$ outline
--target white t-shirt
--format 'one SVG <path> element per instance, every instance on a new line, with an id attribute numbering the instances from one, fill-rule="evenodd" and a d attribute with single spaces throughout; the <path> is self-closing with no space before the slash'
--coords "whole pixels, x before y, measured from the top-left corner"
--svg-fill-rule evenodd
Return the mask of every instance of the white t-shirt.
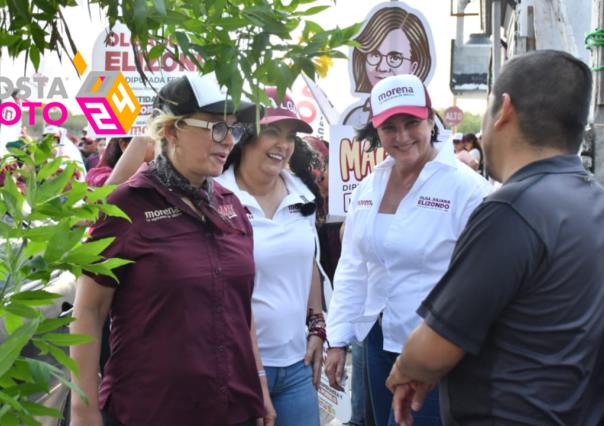
<path id="1" fill-rule="evenodd" d="M 264 366 L 283 367 L 291 365 L 302 360 L 306 351 L 306 328 L 305 324 L 310 290 L 315 249 L 315 215 L 302 216 L 299 205 L 314 201 L 314 195 L 299 178 L 286 171 L 281 173 L 286 185 L 288 192 L 272 219 L 266 218 L 262 209 L 254 197 L 246 191 L 239 188 L 235 179 L 234 168 L 230 167 L 216 180 L 222 185 L 236 194 L 242 203 L 250 212 L 249 217 L 253 227 L 254 255 L 256 270 L 252 306 L 256 324 L 258 345 Z"/>

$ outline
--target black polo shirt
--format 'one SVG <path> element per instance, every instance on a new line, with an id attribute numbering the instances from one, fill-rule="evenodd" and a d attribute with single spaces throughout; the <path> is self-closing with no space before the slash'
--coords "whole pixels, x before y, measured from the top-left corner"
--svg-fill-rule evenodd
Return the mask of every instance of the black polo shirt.
<path id="1" fill-rule="evenodd" d="M 457 243 L 449 269 L 418 310 L 432 329 L 467 352 L 466 357 L 441 381 L 441 408 L 444 422 L 448 425 L 598 425 L 604 418 L 604 189 L 585 172 L 578 156 L 560 156 L 528 164 L 512 176 L 501 189 L 491 195 L 474 212 Z"/>

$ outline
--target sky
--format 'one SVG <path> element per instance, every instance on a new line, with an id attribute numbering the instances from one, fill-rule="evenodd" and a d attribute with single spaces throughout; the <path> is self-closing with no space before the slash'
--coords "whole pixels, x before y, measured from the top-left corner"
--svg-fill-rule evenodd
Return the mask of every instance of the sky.
<path id="1" fill-rule="evenodd" d="M 436 51 L 436 69 L 428 88 L 432 98 L 433 105 L 437 108 L 446 108 L 456 103 L 462 110 L 477 113 L 483 113 L 486 103 L 486 95 L 482 94 L 473 98 L 454 98 L 449 88 L 450 56 L 450 41 L 456 34 L 456 18 L 450 16 L 450 0 L 408 0 L 403 2 L 424 14 L 431 27 Z M 90 66 L 94 42 L 105 29 L 106 23 L 96 7 L 92 7 L 91 16 L 85 4 L 65 9 L 65 15 L 78 48 Z M 337 0 L 336 5 L 313 18 L 325 28 L 350 25 L 363 20 L 373 7 L 384 2 L 372 0 Z M 327 77 L 318 81 L 319 86 L 323 89 L 338 111 L 342 112 L 357 99 L 352 95 L 348 75 L 348 62 L 344 60 L 336 60 Z M 55 55 L 45 55 L 40 72 L 50 77 L 62 76 L 68 96 L 73 99 L 82 83 L 71 63 L 65 57 L 61 64 Z M 24 75 L 23 59 L 15 61 L 8 59 L 4 51 L 0 64 L 0 75 L 14 79 Z M 465 20 L 466 40 L 470 32 L 480 32 L 480 17 L 467 17 Z M 465 12 L 479 11 L 478 0 L 472 0 Z M 76 113 L 80 113 L 77 103 L 67 103 L 68 108 Z M 30 64 L 25 75 L 30 76 L 35 72 Z"/>

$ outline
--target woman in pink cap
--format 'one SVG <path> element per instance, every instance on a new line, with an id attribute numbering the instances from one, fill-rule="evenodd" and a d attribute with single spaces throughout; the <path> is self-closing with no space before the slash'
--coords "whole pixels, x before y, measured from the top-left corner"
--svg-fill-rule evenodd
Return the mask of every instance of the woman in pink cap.
<path id="1" fill-rule="evenodd" d="M 289 426 L 319 426 L 319 412 L 317 392 L 320 376 L 325 328 L 322 310 L 320 281 L 315 259 L 316 249 L 315 215 L 322 202 L 312 171 L 318 160 L 310 147 L 297 136 L 297 132 L 312 133 L 312 128 L 297 116 L 295 103 L 288 94 L 281 102 L 274 89 L 266 89 L 272 104 L 260 122 L 260 131 L 257 135 L 255 124 L 250 125 L 250 135 L 235 145 L 225 165 L 225 170 L 219 180 L 222 185 L 235 193 L 246 208 L 253 228 L 255 272 L 255 283 L 252 299 L 252 308 L 256 323 L 258 345 L 269 387 L 271 398 L 277 414 L 276 425 Z"/>
<path id="2" fill-rule="evenodd" d="M 373 412 L 377 426 L 390 426 L 396 424 L 391 407 L 393 394 L 384 386 L 386 379 L 409 334 L 422 320 L 415 310 L 446 271 L 455 243 L 471 213 L 489 191 L 487 181 L 456 160 L 450 144 L 438 151 L 433 144 L 437 135 L 429 94 L 420 79 L 413 75 L 397 75 L 380 80 L 373 88 L 370 96 L 371 120 L 358 136 L 360 140 L 369 140 L 371 150 L 381 145 L 389 156 L 353 192 L 347 215 L 341 255 L 334 278 L 334 291 L 330 304 L 327 328 L 330 345 L 326 362 L 326 373 L 333 387 L 340 389 L 347 345 L 366 339 L 368 379 Z M 440 425 L 438 395 L 433 393 L 422 410 L 415 415 L 414 425 Z"/>

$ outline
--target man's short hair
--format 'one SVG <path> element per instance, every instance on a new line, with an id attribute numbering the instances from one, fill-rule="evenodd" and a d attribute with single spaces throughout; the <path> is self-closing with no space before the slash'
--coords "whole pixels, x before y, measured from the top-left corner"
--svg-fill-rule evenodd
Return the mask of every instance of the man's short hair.
<path id="1" fill-rule="evenodd" d="M 567 53 L 553 50 L 541 50 L 515 57 L 505 64 L 499 77 L 494 84 L 493 91 L 494 100 L 491 114 L 498 112 L 502 103 L 502 95 L 507 92 L 518 115 L 520 129 L 529 144 L 536 146 L 547 146 L 562 149 L 570 153 L 577 153 L 581 144 L 589 114 L 592 79 L 591 71 L 584 62 Z"/>

